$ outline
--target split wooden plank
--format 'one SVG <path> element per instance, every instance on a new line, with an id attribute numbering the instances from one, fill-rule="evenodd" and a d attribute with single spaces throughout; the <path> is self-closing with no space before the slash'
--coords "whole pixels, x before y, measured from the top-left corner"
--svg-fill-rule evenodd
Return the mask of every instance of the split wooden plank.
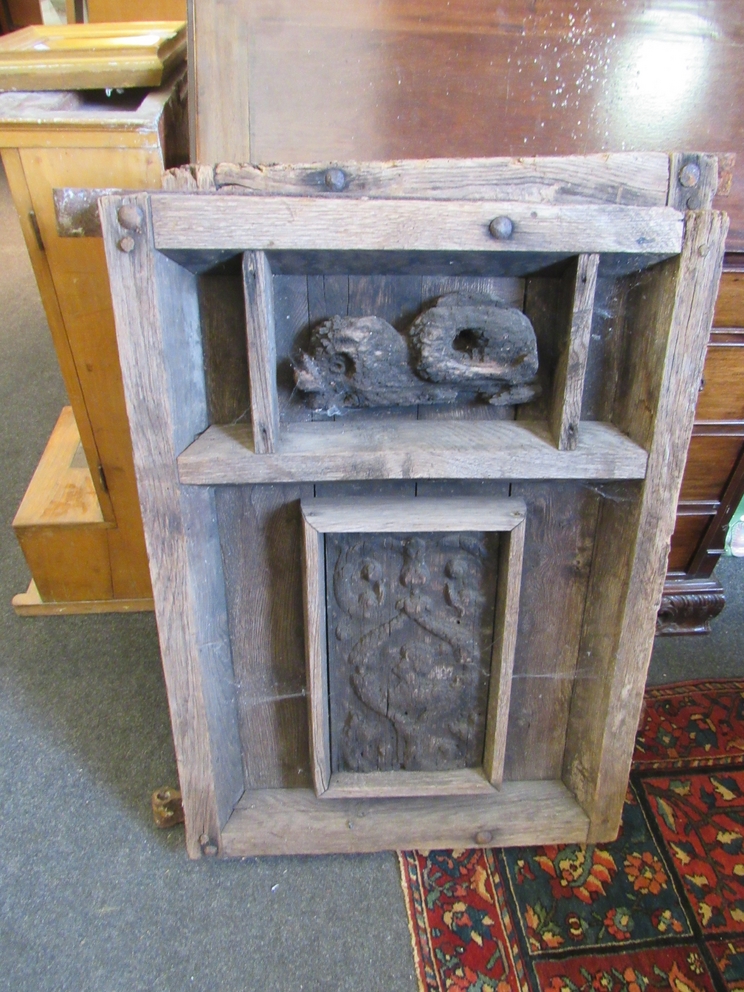
<path id="1" fill-rule="evenodd" d="M 587 204 L 572 206 L 502 201 L 441 201 L 436 204 L 421 200 L 375 200 L 315 198 L 201 196 L 165 192 L 151 194 L 156 247 L 161 250 L 282 250 L 447 251 L 579 253 L 603 252 L 661 254 L 678 254 L 681 245 L 684 216 L 670 207 L 633 207 Z M 507 216 L 513 224 L 513 235 L 503 239 L 492 236 L 488 225 L 500 216 Z"/>
<path id="2" fill-rule="evenodd" d="M 519 200 L 538 203 L 587 201 L 639 206 L 658 206 L 666 203 L 669 183 L 669 157 L 662 153 L 634 153 L 630 152 L 588 156 L 404 160 L 366 163 L 352 162 L 285 165 L 236 165 L 225 163 L 215 166 L 207 179 L 204 166 L 185 166 L 165 174 L 169 189 L 209 188 L 257 194 L 304 195 L 315 193 L 348 197 Z"/>
<path id="3" fill-rule="evenodd" d="M 385 479 L 636 479 L 645 477 L 647 453 L 612 425 L 596 422 L 584 422 L 574 451 L 557 451 L 546 423 L 525 421 L 380 421 L 354 423 L 351 417 L 333 422 L 289 424 L 282 436 L 279 452 L 259 456 L 254 453 L 252 433 L 248 425 L 212 426 L 178 457 L 180 482 L 199 485 Z"/>
<path id="4" fill-rule="evenodd" d="M 274 453 L 277 449 L 279 438 L 279 411 L 276 376 L 276 348 L 273 287 L 271 269 L 264 251 L 245 252 L 243 259 L 243 279 L 244 283 L 252 426 L 256 454 Z"/>
<path id="5" fill-rule="evenodd" d="M 318 502 L 314 500 L 303 506 L 303 559 L 308 703 L 309 709 L 311 770 L 316 793 L 321 796 L 328 789 L 331 779 L 329 703 L 328 694 L 328 676 L 326 638 L 326 595 L 324 535 L 308 519 L 307 506 Z"/>
<path id="6" fill-rule="evenodd" d="M 568 291 L 570 300 L 568 333 L 554 373 L 550 417 L 550 425 L 559 450 L 574 450 L 577 442 L 593 314 L 594 300 L 599 262 L 599 254 L 580 254 L 572 265 Z"/>
<path id="7" fill-rule="evenodd" d="M 491 785 L 500 789 L 503 779 L 514 659 L 517 635 L 524 549 L 526 505 L 523 500 L 509 499 L 509 504 L 519 504 L 524 507 L 522 519 L 501 538 L 499 569 L 494 637 L 483 766 L 484 773 Z"/>
<path id="8" fill-rule="evenodd" d="M 101 201 L 101 216 L 115 312 L 120 356 L 133 441 L 135 465 L 151 568 L 161 649 L 178 762 L 185 815 L 187 848 L 191 857 L 199 857 L 203 843 L 219 846 L 220 832 L 242 792 L 243 780 L 233 673 L 226 612 L 224 581 L 213 490 L 182 487 L 177 479 L 176 454 L 207 426 L 206 390 L 200 337 L 196 277 L 154 250 L 148 197 L 143 194 L 125 198 L 108 197 Z M 139 218 L 136 231 L 122 230 L 117 211 L 126 204 Z"/>
<path id="9" fill-rule="evenodd" d="M 683 253 L 637 276 L 628 294 L 627 319 L 634 332 L 628 336 L 626 364 L 630 377 L 616 395 L 615 422 L 649 452 L 648 472 L 640 494 L 623 499 L 607 498 L 602 504 L 584 622 L 584 632 L 572 701 L 564 767 L 564 780 L 591 817 L 590 841 L 614 839 L 619 825 L 659 604 L 661 598 L 671 535 L 721 269 L 728 218 L 723 213 L 687 213 Z"/>
<path id="10" fill-rule="evenodd" d="M 588 818 L 561 781 L 505 783 L 500 791 L 492 789 L 485 795 L 394 799 L 329 801 L 316 797 L 312 789 L 246 791 L 222 833 L 222 853 L 228 857 L 366 852 L 408 848 L 429 849 L 583 842 L 587 836 Z"/>

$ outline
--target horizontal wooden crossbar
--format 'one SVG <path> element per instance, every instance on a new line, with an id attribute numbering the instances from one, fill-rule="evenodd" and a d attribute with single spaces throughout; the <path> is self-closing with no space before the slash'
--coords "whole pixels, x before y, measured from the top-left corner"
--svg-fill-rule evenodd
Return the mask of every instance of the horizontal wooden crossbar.
<path id="1" fill-rule="evenodd" d="M 586 839 L 589 819 L 561 781 L 506 782 L 500 791 L 492 790 L 487 795 L 365 800 L 339 799 L 332 802 L 316 797 L 311 789 L 264 789 L 245 792 L 221 833 L 220 854 L 229 857 L 292 854 L 348 853 L 407 848 L 453 848 L 490 845 L 499 846 L 580 842 Z"/>
<path id="2" fill-rule="evenodd" d="M 160 192 L 151 195 L 155 246 L 162 250 L 437 251 L 676 254 L 682 249 L 683 214 L 669 207 L 634 207 L 587 204 L 572 206 L 501 201 L 459 201 L 335 199 L 312 197 L 227 197 Z M 514 227 L 511 237 L 500 239 L 490 234 L 489 225 L 497 217 L 508 217 Z"/>
<path id="3" fill-rule="evenodd" d="M 205 485 L 274 482 L 368 480 L 373 479 L 640 479 L 645 477 L 647 453 L 610 424 L 581 421 L 576 449 L 561 451 L 556 448 L 546 423 L 525 421 L 354 421 L 348 420 L 290 424 L 282 434 L 277 453 L 255 455 L 251 429 L 248 425 L 212 426 L 182 453 L 178 461 L 180 482 Z"/>

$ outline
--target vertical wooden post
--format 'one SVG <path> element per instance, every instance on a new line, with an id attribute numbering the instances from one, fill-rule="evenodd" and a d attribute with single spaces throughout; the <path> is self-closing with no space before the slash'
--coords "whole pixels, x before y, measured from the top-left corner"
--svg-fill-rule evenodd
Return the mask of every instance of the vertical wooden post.
<path id="1" fill-rule="evenodd" d="M 324 534 L 317 531 L 307 519 L 303 509 L 303 539 L 304 605 L 307 667 L 307 686 L 309 711 L 311 772 L 316 793 L 318 797 L 328 790 L 331 775 L 329 727 L 328 673 L 326 617 L 325 544 Z"/>
<path id="2" fill-rule="evenodd" d="M 563 778 L 590 817 L 589 842 L 614 839 L 619 825 L 665 573 L 671 535 L 721 269 L 728 219 L 725 214 L 706 211 L 686 214 L 686 231 L 681 255 L 657 265 L 633 279 L 627 300 L 626 380 L 619 383 L 613 416 L 615 424 L 649 452 L 646 478 L 639 488 L 630 483 L 605 498 L 601 507 L 565 751 Z"/>
<path id="3" fill-rule="evenodd" d="M 566 340 L 559 356 L 553 380 L 553 392 L 550 413 L 550 427 L 559 450 L 574 450 L 577 444 L 584 383 L 588 354 L 599 260 L 599 254 L 581 254 L 576 258 L 570 280 L 569 297 L 569 318 Z"/>
<path id="4" fill-rule="evenodd" d="M 243 259 L 243 279 L 244 285 L 252 420 L 255 452 L 261 454 L 276 452 L 279 438 L 279 420 L 276 369 L 276 350 L 273 287 L 271 270 L 264 251 L 245 252 Z"/>
<path id="5" fill-rule="evenodd" d="M 512 676 L 517 634 L 525 532 L 524 516 L 513 530 L 500 534 L 498 589 L 494 630 L 494 643 L 491 670 L 483 767 L 485 776 L 494 787 L 498 788 L 502 785 L 511 693 Z"/>
<path id="6" fill-rule="evenodd" d="M 115 313 L 118 342 L 155 603 L 157 621 L 185 813 L 187 850 L 191 857 L 200 857 L 202 846 L 220 847 L 222 829 L 244 789 L 222 563 L 213 489 L 179 484 L 176 457 L 208 424 L 196 277 L 154 249 L 148 194 L 123 197 L 103 197 L 100 208 Z M 119 223 L 119 210 L 127 205 L 126 229 Z"/>

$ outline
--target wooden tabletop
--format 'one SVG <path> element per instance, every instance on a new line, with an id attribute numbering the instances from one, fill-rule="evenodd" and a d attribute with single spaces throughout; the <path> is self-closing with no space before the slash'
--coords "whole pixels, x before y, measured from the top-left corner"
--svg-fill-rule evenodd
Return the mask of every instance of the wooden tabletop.
<path id="1" fill-rule="evenodd" d="M 358 0 L 345 4 L 330 0 L 237 0 L 229 6 L 214 0 L 194 0 L 198 98 L 198 161 L 211 164 L 216 161 L 288 162 L 362 160 L 414 157 L 562 154 L 630 150 L 739 152 L 739 166 L 729 197 L 715 203 L 732 214 L 728 250 L 744 250 L 744 4 L 735 0 L 576 0 Z"/>

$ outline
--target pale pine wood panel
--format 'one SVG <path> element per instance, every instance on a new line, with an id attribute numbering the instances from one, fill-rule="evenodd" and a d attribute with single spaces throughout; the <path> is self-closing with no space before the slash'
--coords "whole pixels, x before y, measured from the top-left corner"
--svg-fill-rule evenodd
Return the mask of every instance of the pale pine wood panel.
<path id="1" fill-rule="evenodd" d="M 75 181 L 97 183 L 104 173 L 123 186 L 158 185 L 162 161 L 162 151 L 122 153 L 114 148 L 99 148 L 81 156 L 77 149 L 31 149 L 20 152 L 64 324 L 65 333 L 95 441 L 98 461 L 90 466 L 94 479 L 102 467 L 105 479 L 103 506 L 110 505 L 117 529 L 108 536 L 114 594 L 128 599 L 151 596 L 147 556 L 141 520 L 108 275 L 102 240 L 90 238 L 72 239 L 58 236 L 51 188 Z"/>
<path id="2" fill-rule="evenodd" d="M 17 211 L 25 241 L 41 297 L 68 397 L 74 412 L 76 422 L 88 463 L 92 470 L 92 479 L 104 516 L 109 520 L 114 520 L 114 513 L 109 496 L 96 469 L 101 461 L 75 360 L 66 329 L 63 315 L 44 246 L 36 237 L 31 215 L 35 216 L 33 203 L 25 175 L 20 152 L 13 148 L 2 148 L 2 161 Z"/>

